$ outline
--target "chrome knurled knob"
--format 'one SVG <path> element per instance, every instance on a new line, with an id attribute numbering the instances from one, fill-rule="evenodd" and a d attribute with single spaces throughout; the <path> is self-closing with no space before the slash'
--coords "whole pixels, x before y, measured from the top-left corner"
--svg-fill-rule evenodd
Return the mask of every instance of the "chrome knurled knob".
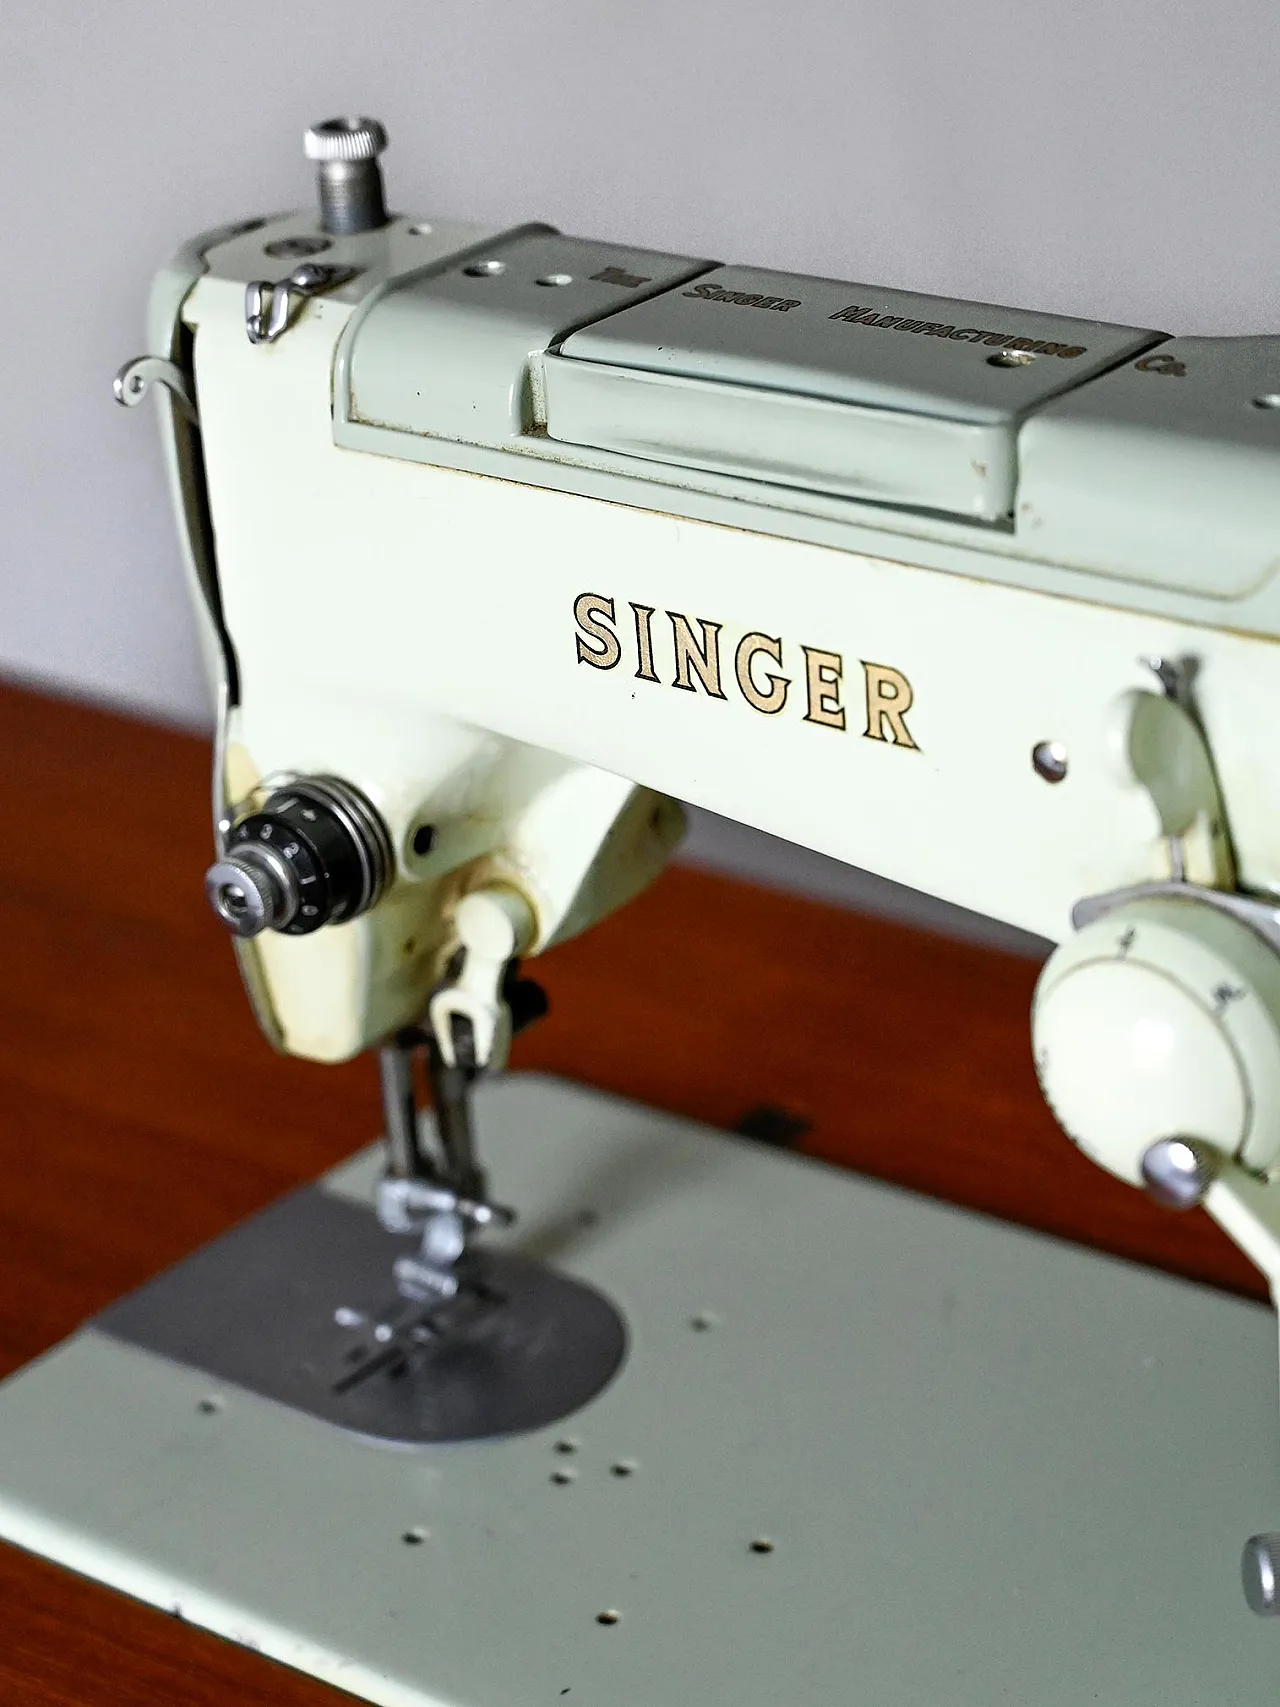
<path id="1" fill-rule="evenodd" d="M 351 236 L 376 229 L 388 223 L 379 157 L 388 144 L 386 130 L 378 120 L 361 116 L 333 117 L 313 125 L 304 134 L 304 153 L 316 164 L 322 230 L 333 236 Z"/>
<path id="2" fill-rule="evenodd" d="M 207 872 L 205 882 L 206 894 L 215 913 L 233 934 L 242 938 L 252 938 L 267 929 L 283 928 L 298 910 L 299 895 L 290 870 L 283 862 L 271 859 L 269 850 L 250 849 L 234 858 L 218 860 Z"/>
<path id="3" fill-rule="evenodd" d="M 385 128 L 378 120 L 366 117 L 345 116 L 328 119 L 310 127 L 304 135 L 304 150 L 306 158 L 314 162 L 360 162 L 374 160 L 386 149 L 388 139 Z"/>

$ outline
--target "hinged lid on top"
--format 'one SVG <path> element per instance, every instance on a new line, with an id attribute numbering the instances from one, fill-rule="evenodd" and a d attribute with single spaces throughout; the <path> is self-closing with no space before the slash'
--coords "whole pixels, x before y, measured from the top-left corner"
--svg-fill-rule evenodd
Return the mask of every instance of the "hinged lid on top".
<path id="1" fill-rule="evenodd" d="M 547 434 L 559 441 L 792 486 L 993 521 L 1010 515 L 1015 497 L 1017 426 L 1027 412 L 1158 340 L 1160 334 L 1094 322 L 737 267 L 716 269 L 571 334 L 545 363 Z"/>

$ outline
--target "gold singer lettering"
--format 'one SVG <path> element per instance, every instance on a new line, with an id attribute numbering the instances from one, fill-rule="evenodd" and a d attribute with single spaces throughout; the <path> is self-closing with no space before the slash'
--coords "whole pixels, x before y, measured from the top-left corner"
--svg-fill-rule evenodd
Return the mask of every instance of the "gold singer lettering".
<path id="1" fill-rule="evenodd" d="M 776 716 L 796 701 L 802 701 L 801 719 L 807 724 L 844 733 L 849 727 L 848 702 L 858 705 L 855 687 L 846 683 L 844 653 L 804 643 L 797 646 L 760 630 L 727 631 L 721 622 L 632 601 L 620 606 L 611 595 L 585 591 L 574 600 L 576 661 L 602 671 L 616 670 L 626 659 L 635 680 L 722 702 L 732 699 L 725 687 L 733 685 L 743 705 L 762 716 Z M 916 701 L 913 687 L 904 672 L 887 664 L 860 660 L 866 715 L 863 737 L 909 751 L 920 750 L 906 719 Z M 792 699 L 791 689 L 798 678 L 804 689 Z"/>
<path id="2" fill-rule="evenodd" d="M 840 655 L 820 649 L 803 646 L 806 662 L 808 705 L 804 721 L 840 730 L 846 728 L 846 714 L 840 699 L 843 662 Z"/>
<path id="3" fill-rule="evenodd" d="M 742 696 L 752 708 L 765 715 L 775 715 L 785 708 L 791 680 L 781 674 L 782 654 L 782 639 L 770 637 L 758 632 L 747 633 L 739 644 L 735 654 L 735 674 Z M 753 672 L 753 664 L 757 657 L 768 657 L 777 668 L 774 672 L 763 672 L 768 683 L 767 690 L 760 687 Z"/>
<path id="4" fill-rule="evenodd" d="M 653 666 L 652 633 L 651 625 L 655 607 L 632 603 L 630 607 L 634 616 L 638 665 L 635 674 L 637 679 L 655 682 L 659 680 Z"/>
<path id="5" fill-rule="evenodd" d="M 614 602 L 611 598 L 586 591 L 575 600 L 574 613 L 578 631 L 576 638 L 577 658 L 579 663 L 587 663 L 596 668 L 607 670 L 616 667 L 621 658 L 621 648 L 616 634 L 611 626 L 615 616 Z"/>
<path id="6" fill-rule="evenodd" d="M 862 664 L 866 689 L 867 724 L 864 734 L 869 738 L 909 748 L 917 747 L 907 728 L 905 717 L 913 702 L 913 692 L 907 679 L 897 669 L 863 660 Z"/>
<path id="7" fill-rule="evenodd" d="M 698 618 L 698 625 L 702 632 L 700 641 L 695 636 L 689 619 L 681 613 L 668 610 L 667 615 L 671 622 L 675 651 L 675 673 L 672 686 L 691 692 L 697 691 L 691 678 L 695 673 L 706 694 L 718 699 L 726 698 L 720 684 L 719 642 L 720 624 Z"/>

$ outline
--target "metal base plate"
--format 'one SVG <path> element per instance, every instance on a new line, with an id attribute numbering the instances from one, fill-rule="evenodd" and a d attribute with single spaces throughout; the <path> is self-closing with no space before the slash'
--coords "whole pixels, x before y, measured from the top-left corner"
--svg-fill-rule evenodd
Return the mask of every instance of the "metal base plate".
<path id="1" fill-rule="evenodd" d="M 1270 1312 L 553 1081 L 514 1077 L 482 1091 L 478 1114 L 496 1191 L 523 1215 L 494 1245 L 561 1269 L 618 1302 L 632 1342 L 622 1371 L 567 1422 L 492 1441 L 389 1449 L 90 1327 L 0 1387 L 0 1534 L 386 1707 L 777 1707 L 994 1707 L 1074 1707 L 1094 1699 L 1113 1707 L 1275 1707 L 1280 1680 L 1280 1626 L 1245 1609 L 1237 1570 L 1244 1537 L 1280 1519 L 1274 1320 Z M 369 1153 L 322 1182 L 337 1198 L 369 1203 L 379 1160 Z"/>

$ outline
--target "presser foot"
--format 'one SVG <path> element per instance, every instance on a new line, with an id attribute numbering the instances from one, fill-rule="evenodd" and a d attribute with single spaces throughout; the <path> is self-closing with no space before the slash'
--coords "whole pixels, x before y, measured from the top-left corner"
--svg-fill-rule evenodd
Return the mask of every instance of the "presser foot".
<path id="1" fill-rule="evenodd" d="M 488 1201 L 486 1176 L 477 1156 L 472 1105 L 475 1088 L 492 1065 L 489 1054 L 478 1049 L 472 1018 L 440 1008 L 440 1028 L 408 1028 L 379 1050 L 379 1071 L 384 1118 L 387 1170 L 374 1198 L 379 1222 L 389 1233 L 419 1235 L 418 1251 L 395 1259 L 392 1275 L 399 1295 L 412 1302 L 443 1301 L 458 1294 L 461 1270 L 475 1234 L 486 1228 L 511 1226 L 515 1211 Z M 521 1030 L 545 1013 L 547 1000 L 537 985 L 519 977 L 517 961 L 504 962 L 494 995 L 503 1033 Z M 414 1059 L 424 1055 L 435 1121 L 424 1126 L 415 1084 Z M 442 1002 L 451 995 L 451 985 L 439 992 Z"/>
<path id="2" fill-rule="evenodd" d="M 395 1259 L 392 1272 L 399 1294 L 414 1302 L 444 1301 L 457 1295 L 461 1281 L 460 1272 L 472 1234 L 483 1227 L 513 1225 L 516 1216 L 510 1208 L 462 1196 L 449 1186 L 420 1178 L 402 1178 L 390 1175 L 380 1181 L 375 1202 L 379 1223 L 390 1233 L 419 1235 L 418 1251 Z"/>

